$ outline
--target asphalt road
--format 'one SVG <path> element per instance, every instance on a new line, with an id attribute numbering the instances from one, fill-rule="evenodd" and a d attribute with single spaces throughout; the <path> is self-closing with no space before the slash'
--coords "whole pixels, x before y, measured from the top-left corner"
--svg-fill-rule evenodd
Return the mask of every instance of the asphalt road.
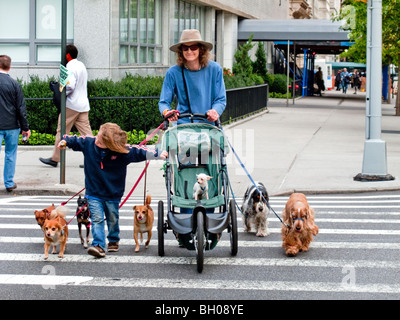
<path id="1" fill-rule="evenodd" d="M 157 250 L 157 217 L 154 224 L 153 238 L 147 250 L 142 245 L 139 253 L 134 253 L 132 205 L 141 203 L 142 199 L 131 198 L 121 209 L 120 215 L 121 235 L 120 252 L 109 253 L 105 259 L 96 259 L 88 255 L 80 243 L 75 219 L 70 223 L 70 236 L 64 260 L 52 254 L 47 261 L 43 260 L 43 234 L 35 221 L 33 213 L 35 209 L 42 209 L 52 203 L 59 204 L 68 198 L 60 196 L 21 196 L 0 198 L 0 299 L 5 300 L 120 300 L 149 300 L 154 302 L 149 313 L 168 312 L 168 309 L 157 309 L 167 300 L 184 301 L 212 300 L 221 303 L 228 300 L 236 306 L 244 301 L 273 300 L 328 300 L 400 299 L 399 255 L 400 251 L 400 195 L 394 192 L 329 195 L 309 195 L 308 199 L 316 213 L 316 223 L 321 231 L 312 243 L 309 251 L 292 258 L 286 257 L 281 246 L 280 223 L 272 212 L 269 216 L 270 236 L 263 238 L 256 237 L 254 233 L 245 233 L 239 212 L 239 251 L 236 257 L 230 257 L 229 233 L 224 233 L 216 248 L 205 253 L 204 269 L 201 274 L 197 273 L 195 252 L 179 247 L 170 230 L 165 236 L 165 257 L 159 257 Z M 271 205 L 279 216 L 288 196 L 271 197 Z M 67 220 L 75 214 L 76 202 L 72 201 L 66 205 L 72 210 Z M 156 211 L 158 199 L 153 199 L 152 206 Z M 198 306 L 189 312 L 201 312 Z"/>

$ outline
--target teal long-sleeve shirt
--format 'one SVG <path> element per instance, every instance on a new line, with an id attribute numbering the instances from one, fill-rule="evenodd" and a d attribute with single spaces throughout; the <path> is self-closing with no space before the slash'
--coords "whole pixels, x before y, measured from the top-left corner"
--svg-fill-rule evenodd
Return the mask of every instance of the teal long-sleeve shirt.
<path id="1" fill-rule="evenodd" d="M 205 114 L 209 109 L 215 109 L 221 117 L 226 105 L 226 95 L 225 86 L 223 78 L 223 71 L 219 64 L 213 61 L 209 61 L 208 66 L 197 71 L 191 71 L 184 68 L 185 77 L 188 90 L 191 109 L 192 113 L 201 113 Z M 169 109 L 174 98 L 176 95 L 178 101 L 177 110 L 181 113 L 188 113 L 189 109 L 183 80 L 181 67 L 175 65 L 168 70 L 165 77 L 159 103 L 159 110 L 162 114 L 165 109 Z M 180 119 L 178 123 L 188 122 L 191 120 L 187 119 Z"/>

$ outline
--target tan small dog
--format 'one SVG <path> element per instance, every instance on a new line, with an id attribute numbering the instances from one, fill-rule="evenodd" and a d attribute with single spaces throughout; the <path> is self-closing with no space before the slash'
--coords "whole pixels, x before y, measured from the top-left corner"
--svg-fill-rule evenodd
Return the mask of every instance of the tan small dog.
<path id="1" fill-rule="evenodd" d="M 285 251 L 288 256 L 296 256 L 299 251 L 307 252 L 308 251 L 310 243 L 318 233 L 319 229 L 314 223 L 314 210 L 309 205 L 306 196 L 301 193 L 293 193 L 288 200 L 282 214 L 282 219 L 286 225 L 283 225 L 281 231 L 283 243 L 282 245 Z"/>
<path id="2" fill-rule="evenodd" d="M 43 227 L 45 244 L 44 245 L 44 259 L 48 259 L 48 257 L 50 246 L 54 246 L 53 247 L 52 255 L 56 253 L 56 247 L 59 243 L 60 247 L 58 258 L 63 258 L 65 250 L 68 237 L 68 227 L 65 220 L 66 214 L 66 208 L 62 206 L 52 211 L 51 214 L 54 218 L 45 220 Z"/>
<path id="3" fill-rule="evenodd" d="M 56 209 L 53 203 L 52 205 L 42 210 L 35 210 L 34 215 L 35 213 L 35 218 L 37 222 L 37 223 L 42 229 L 43 231 L 43 226 L 46 220 L 51 218 L 51 212 Z"/>
<path id="4" fill-rule="evenodd" d="M 152 230 L 154 219 L 154 212 L 150 206 L 151 200 L 151 196 L 147 194 L 146 198 L 145 205 L 137 205 L 133 207 L 134 213 L 134 238 L 136 246 L 135 248 L 135 252 L 139 252 L 139 246 L 138 235 L 140 232 L 140 242 L 143 243 L 143 232 L 148 234 L 147 240 L 144 247 L 148 248 L 152 235 Z"/>

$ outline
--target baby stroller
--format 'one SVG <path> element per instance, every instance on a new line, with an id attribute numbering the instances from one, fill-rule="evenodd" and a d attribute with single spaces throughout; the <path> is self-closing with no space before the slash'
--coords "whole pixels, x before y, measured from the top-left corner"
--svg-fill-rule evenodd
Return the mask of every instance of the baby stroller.
<path id="1" fill-rule="evenodd" d="M 164 204 L 161 199 L 158 204 L 158 256 L 164 256 L 164 236 L 171 228 L 180 245 L 188 249 L 196 251 L 197 269 L 200 274 L 203 270 L 204 256 L 204 251 L 214 249 L 221 237 L 221 233 L 226 229 L 230 234 L 230 248 L 232 257 L 237 254 L 238 246 L 238 238 L 236 208 L 233 199 L 229 201 L 228 179 L 225 155 L 228 150 L 227 143 L 218 121 L 215 126 L 205 123 L 193 123 L 181 124 L 168 129 L 164 134 L 162 140 L 163 150 L 167 150 L 169 155 L 165 167 L 165 177 L 167 192 L 167 212 L 164 216 Z M 194 200 L 193 195 L 193 187 L 196 182 L 196 174 L 204 173 L 212 177 L 208 182 L 208 199 Z M 207 119 L 205 114 L 181 114 L 178 118 Z"/>

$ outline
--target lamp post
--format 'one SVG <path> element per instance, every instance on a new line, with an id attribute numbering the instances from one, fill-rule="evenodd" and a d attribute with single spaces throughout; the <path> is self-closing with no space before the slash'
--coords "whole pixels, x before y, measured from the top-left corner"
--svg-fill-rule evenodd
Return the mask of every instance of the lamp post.
<path id="1" fill-rule="evenodd" d="M 61 64 L 66 67 L 66 49 L 67 27 L 67 0 L 62 0 L 61 21 Z M 66 91 L 65 86 L 61 93 L 61 110 L 60 114 L 61 116 L 60 122 L 61 120 L 61 137 L 65 136 L 66 126 Z M 65 150 L 61 150 L 60 155 L 60 184 L 65 184 Z"/>
<path id="2" fill-rule="evenodd" d="M 368 0 L 367 5 L 367 75 L 366 102 L 366 139 L 364 145 L 364 151 L 362 172 L 353 179 L 359 181 L 371 181 L 392 180 L 395 178 L 387 173 L 387 165 L 386 142 L 381 139 L 381 92 L 382 70 L 382 0 Z"/>

